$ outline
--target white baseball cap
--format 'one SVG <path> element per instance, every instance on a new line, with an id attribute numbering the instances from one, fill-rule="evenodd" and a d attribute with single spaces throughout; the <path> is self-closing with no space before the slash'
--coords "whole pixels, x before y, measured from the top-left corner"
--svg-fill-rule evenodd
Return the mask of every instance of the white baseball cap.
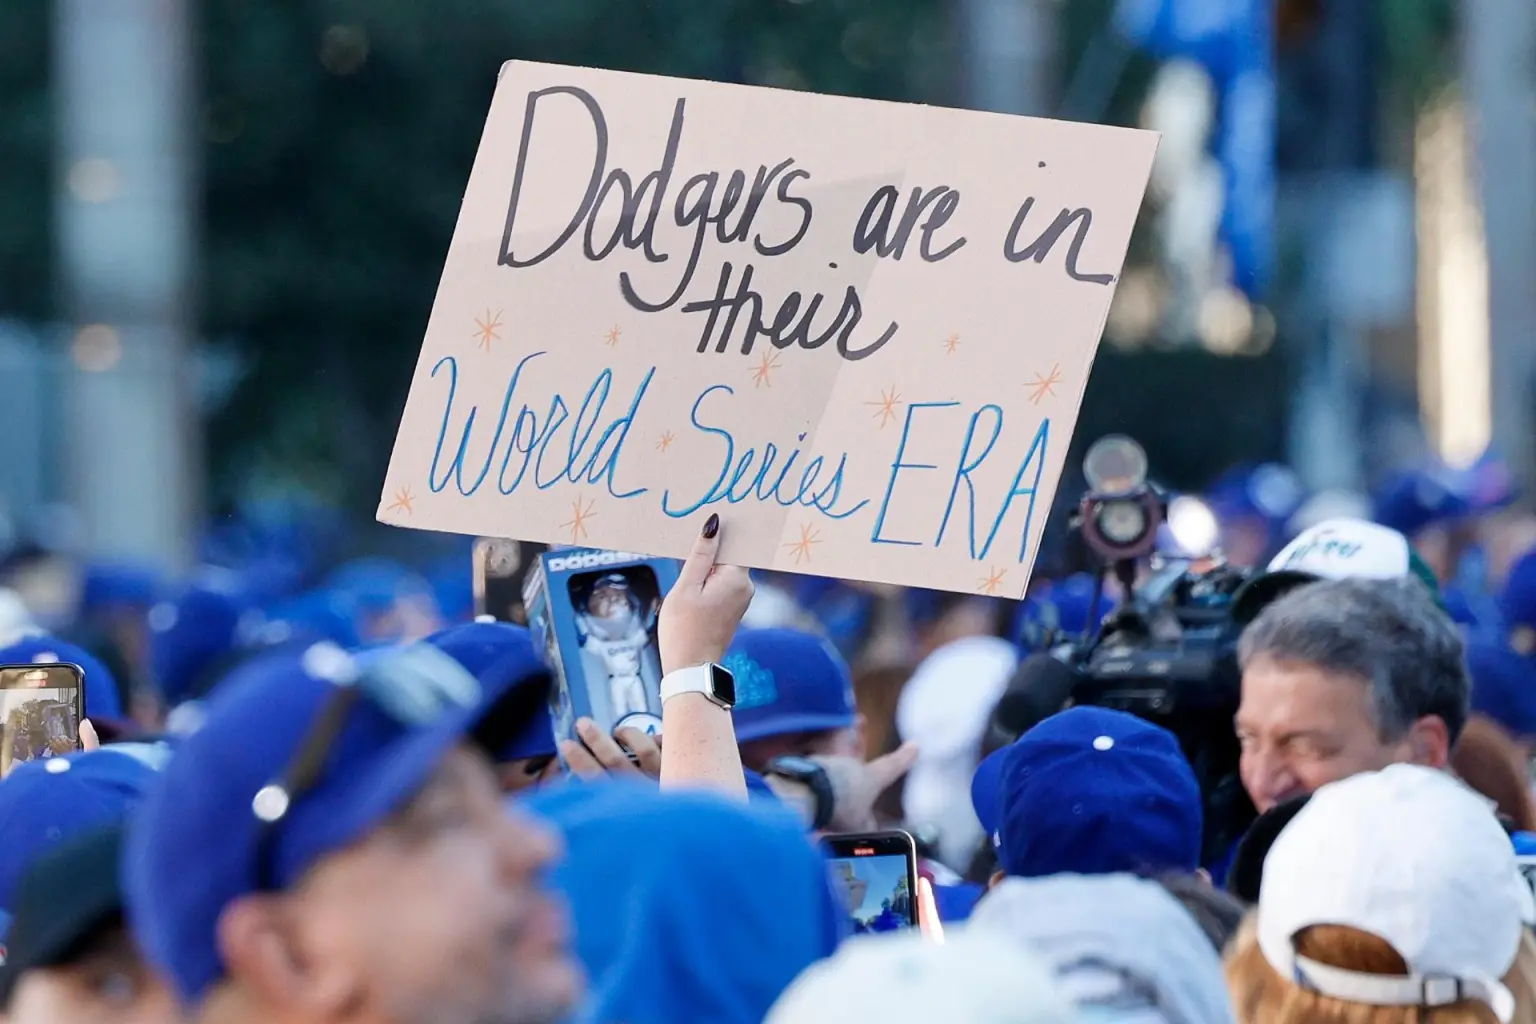
<path id="1" fill-rule="evenodd" d="M 1338 999 L 1371 1005 L 1437 1007 L 1469 999 L 1485 1002 L 1505 1024 L 1513 1018 L 1514 997 L 1501 980 L 1514 963 L 1525 927 L 1536 922 L 1536 901 L 1518 869 L 1511 841 L 1486 801 L 1448 773 L 1417 765 L 1399 764 L 1320 787 L 1276 840 L 1264 863 L 1258 913 L 1258 941 L 1265 958 L 1277 973 L 1306 989 Z M 1300 932 L 1314 925 L 1347 926 L 1376 936 L 1389 943 L 1408 964 L 1407 976 L 1371 974 L 1326 965 L 1296 954 L 1294 939 Z"/>
<path id="2" fill-rule="evenodd" d="M 840 1024 L 852 1020 L 877 1020 L 887 1024 L 924 1024 L 945 1019 L 973 1024 L 1074 1024 L 1081 1019 L 1045 965 L 1025 947 L 996 934 L 963 927 L 949 930 L 942 946 L 914 932 L 856 939 L 846 942 L 835 956 L 811 967 L 792 984 L 769 1013 L 763 1024 Z"/>
<path id="3" fill-rule="evenodd" d="M 1286 590 L 1301 584 L 1318 580 L 1365 579 L 1398 579 L 1413 575 L 1420 577 L 1433 592 L 1439 589 L 1431 573 L 1419 564 L 1406 537 L 1398 531 L 1361 519 L 1337 518 L 1320 523 L 1300 533 L 1271 560 L 1265 571 L 1247 582 L 1233 596 L 1233 617 L 1240 622 L 1252 621 L 1263 607 Z"/>

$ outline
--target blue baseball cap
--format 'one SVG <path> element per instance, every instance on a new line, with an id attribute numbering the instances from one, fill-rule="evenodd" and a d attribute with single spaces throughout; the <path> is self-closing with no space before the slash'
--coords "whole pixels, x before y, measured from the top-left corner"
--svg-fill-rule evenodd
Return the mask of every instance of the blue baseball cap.
<path id="1" fill-rule="evenodd" d="M 0 911 L 12 912 L 18 881 L 38 855 L 61 842 L 122 822 L 149 787 L 157 773 L 152 760 L 109 746 L 98 750 L 21 763 L 0 784 Z"/>
<path id="2" fill-rule="evenodd" d="M 0 665 L 62 663 L 78 665 L 83 671 L 84 681 L 84 710 L 87 717 L 113 719 L 124 717 L 122 697 L 115 679 L 104 663 L 81 647 L 45 633 L 31 633 L 15 640 L 9 645 L 0 649 Z"/>
<path id="3" fill-rule="evenodd" d="M 1471 502 L 1450 473 L 1437 467 L 1430 467 L 1396 474 L 1387 480 L 1374 496 L 1374 521 L 1410 537 L 1429 526 L 1469 514 L 1472 510 Z"/>
<path id="4" fill-rule="evenodd" d="M 339 591 L 319 589 L 311 591 L 270 604 L 265 608 L 264 621 L 258 640 L 263 644 L 274 645 L 299 640 L 307 644 L 323 641 L 329 641 L 345 648 L 355 647 L 360 641 L 357 626 L 358 611 L 355 600 L 348 594 Z"/>
<path id="5" fill-rule="evenodd" d="M 1536 631 L 1536 549 L 1523 555 L 1512 564 L 1506 575 L 1505 583 L 1499 598 L 1500 607 L 1505 627 L 1512 631 Z M 1533 653 L 1533 650 L 1524 649 L 1528 644 L 1517 644 L 1522 653 Z"/>
<path id="6" fill-rule="evenodd" d="M 739 630 L 722 664 L 734 675 L 737 699 L 733 712 L 737 740 L 743 742 L 792 733 L 815 732 L 852 727 L 857 719 L 851 674 L 845 660 L 829 642 L 809 632 L 786 628 Z"/>
<path id="7" fill-rule="evenodd" d="M 81 610 L 86 614 L 123 607 L 148 606 L 154 602 L 159 588 L 159 582 L 154 570 L 146 566 L 123 562 L 105 562 L 88 565 L 84 571 L 80 602 Z"/>
<path id="8" fill-rule="evenodd" d="M 1229 470 L 1213 483 L 1207 495 L 1208 505 L 1219 520 L 1246 518 L 1261 518 L 1271 525 L 1272 529 L 1277 528 L 1291 516 L 1303 501 L 1304 494 L 1300 481 L 1290 468 L 1278 463 L 1266 463 L 1256 466 L 1242 466 Z"/>
<path id="9" fill-rule="evenodd" d="M 1502 646 L 1483 642 L 1474 642 L 1467 645 L 1466 658 L 1471 681 L 1470 707 L 1472 711 L 1492 719 L 1515 737 L 1525 739 L 1536 737 L 1536 662 Z"/>
<path id="10" fill-rule="evenodd" d="M 150 655 L 154 677 L 168 705 L 174 706 L 197 695 L 200 684 L 212 681 L 205 678 L 214 667 L 239 647 L 243 640 L 242 625 L 251 623 L 261 615 L 250 607 L 233 572 L 204 570 L 196 580 L 173 600 L 160 603 L 151 608 L 147 620 L 150 631 Z"/>
<path id="11" fill-rule="evenodd" d="M 524 686 L 536 687 L 546 698 L 538 703 L 532 714 L 506 745 L 492 752 L 498 762 L 553 756 L 557 753 L 553 722 L 547 698 L 552 681 L 547 667 L 540 658 L 528 629 L 514 624 L 492 621 L 467 623 L 439 631 L 422 641 L 450 656 L 473 675 L 488 694 L 505 695 Z"/>
<path id="12" fill-rule="evenodd" d="M 1153 871 L 1195 870 L 1199 865 L 1204 812 L 1198 782 L 1174 735 L 1166 730 L 1127 713 L 1081 705 L 1044 719 L 1015 742 L 984 759 L 972 780 L 972 801 L 979 820 L 993 838 L 1003 870 L 1010 876 L 1037 877 L 1066 872 L 1082 874 Z"/>
<path id="13" fill-rule="evenodd" d="M 490 703 L 478 682 L 451 658 L 425 643 L 383 653 L 367 666 L 335 644 L 318 643 L 299 652 L 261 659 L 236 670 L 212 693 L 201 728 L 184 739 L 130 822 L 124 867 L 125 900 L 135 936 L 147 959 L 169 979 L 185 1004 L 196 1005 L 225 973 L 216 931 L 225 906 L 251 893 L 289 886 L 321 859 L 362 839 L 415 795 L 452 747 L 469 738 L 488 751 L 505 739 L 479 730 Z M 348 687 L 362 695 L 345 714 L 315 784 L 288 802 L 279 785 L 319 719 Z M 267 863 L 260 858 L 265 822 L 281 815 Z"/>

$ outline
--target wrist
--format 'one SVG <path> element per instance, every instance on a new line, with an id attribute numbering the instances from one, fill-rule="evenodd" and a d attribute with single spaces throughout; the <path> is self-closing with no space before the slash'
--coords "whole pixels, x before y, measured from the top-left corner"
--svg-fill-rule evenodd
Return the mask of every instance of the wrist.
<path id="1" fill-rule="evenodd" d="M 666 674 L 708 664 L 717 664 L 723 661 L 726 653 L 724 649 L 713 647 L 701 647 L 692 649 L 685 648 L 679 651 L 661 651 L 662 672 Z"/>
<path id="2" fill-rule="evenodd" d="M 763 779 L 766 786 L 780 802 L 793 808 L 803 821 L 807 829 L 813 829 L 817 817 L 818 805 L 815 796 L 806 785 L 785 777 L 773 775 L 764 775 Z"/>
<path id="3" fill-rule="evenodd" d="M 731 673 L 717 663 L 706 662 L 665 673 L 660 684 L 660 696 L 664 710 L 671 701 L 692 696 L 694 701 L 706 701 L 728 712 L 735 702 L 735 682 Z"/>
<path id="4" fill-rule="evenodd" d="M 790 755 L 776 758 L 769 762 L 763 773 L 771 786 L 774 779 L 783 780 L 800 788 L 809 795 L 811 811 L 807 815 L 812 831 L 824 831 L 835 815 L 836 799 L 833 785 L 825 769 L 812 759 Z"/>

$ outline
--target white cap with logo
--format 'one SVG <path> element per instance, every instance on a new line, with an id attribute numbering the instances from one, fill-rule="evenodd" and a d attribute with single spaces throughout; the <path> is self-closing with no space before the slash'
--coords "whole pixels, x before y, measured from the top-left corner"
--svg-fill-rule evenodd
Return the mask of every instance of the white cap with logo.
<path id="1" fill-rule="evenodd" d="M 1536 902 L 1517 865 L 1511 841 L 1486 801 L 1448 773 L 1417 765 L 1399 764 L 1320 787 L 1277 839 L 1265 860 L 1258 912 L 1258 941 L 1264 956 L 1277 973 L 1303 988 L 1337 999 L 1371 1005 L 1437 1007 L 1471 999 L 1484 1003 L 1506 1024 L 1514 1016 L 1514 998 L 1501 980 L 1514 963 L 1525 929 L 1536 921 Z M 1382 975 L 1342 969 L 1297 954 L 1296 935 L 1315 925 L 1345 926 L 1375 935 L 1389 943 L 1408 964 L 1409 975 Z"/>
<path id="2" fill-rule="evenodd" d="M 1299 534 L 1271 560 L 1266 570 L 1249 581 L 1234 595 L 1233 616 L 1239 622 L 1251 621 L 1264 606 L 1287 589 L 1303 583 L 1319 580 L 1361 579 L 1395 579 L 1424 574 L 1417 568 L 1409 542 L 1400 532 L 1365 520 L 1341 518 L 1322 522 Z"/>

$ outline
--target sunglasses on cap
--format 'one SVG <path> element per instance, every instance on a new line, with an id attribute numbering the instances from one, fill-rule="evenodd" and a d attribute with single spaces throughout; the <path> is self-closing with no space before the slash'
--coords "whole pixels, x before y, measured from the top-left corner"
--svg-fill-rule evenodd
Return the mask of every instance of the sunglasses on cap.
<path id="1" fill-rule="evenodd" d="M 355 656 L 328 642 L 310 647 L 301 658 L 304 670 L 312 677 L 330 682 L 334 687 L 281 773 L 258 791 L 252 801 L 252 810 L 259 823 L 257 839 L 257 883 L 264 892 L 275 889 L 274 855 L 282 823 L 289 817 L 295 805 L 324 781 L 326 767 L 357 705 L 365 700 L 406 731 L 419 731 L 476 705 L 481 699 L 481 686 L 457 661 L 430 645 L 418 644 Z"/>

